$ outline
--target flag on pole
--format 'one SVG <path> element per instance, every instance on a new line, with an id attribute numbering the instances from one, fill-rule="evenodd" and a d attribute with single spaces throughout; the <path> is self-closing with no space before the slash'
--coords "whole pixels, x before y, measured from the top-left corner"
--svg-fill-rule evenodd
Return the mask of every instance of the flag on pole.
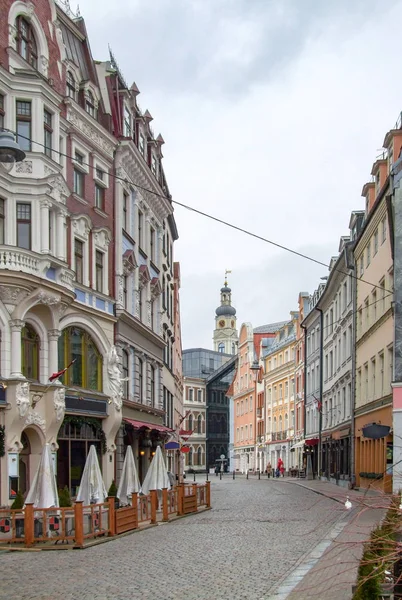
<path id="1" fill-rule="evenodd" d="M 49 381 L 52 382 L 62 376 L 76 361 L 76 359 L 74 359 L 63 369 L 58 372 L 54 373 L 49 377 Z"/>

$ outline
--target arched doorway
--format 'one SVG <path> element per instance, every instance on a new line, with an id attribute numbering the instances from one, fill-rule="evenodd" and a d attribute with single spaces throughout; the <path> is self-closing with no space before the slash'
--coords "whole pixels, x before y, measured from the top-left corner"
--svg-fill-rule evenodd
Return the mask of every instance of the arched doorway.
<path id="1" fill-rule="evenodd" d="M 19 455 L 19 479 L 18 483 L 19 489 L 25 497 L 29 491 L 32 480 L 39 464 L 44 444 L 44 440 L 39 432 L 33 427 L 28 427 L 21 433 L 21 443 L 23 447 Z"/>
<path id="2" fill-rule="evenodd" d="M 19 489 L 25 497 L 29 489 L 29 457 L 31 452 L 30 445 L 28 437 L 24 431 L 21 436 L 21 443 L 23 447 L 19 455 Z"/>

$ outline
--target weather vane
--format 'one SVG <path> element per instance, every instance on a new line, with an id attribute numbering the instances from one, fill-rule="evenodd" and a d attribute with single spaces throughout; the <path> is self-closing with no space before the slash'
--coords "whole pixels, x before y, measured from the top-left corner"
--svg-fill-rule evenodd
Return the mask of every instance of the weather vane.
<path id="1" fill-rule="evenodd" d="M 225 271 L 225 281 L 224 285 L 227 286 L 228 284 L 227 279 L 227 275 L 232 273 L 232 271 L 227 269 Z"/>

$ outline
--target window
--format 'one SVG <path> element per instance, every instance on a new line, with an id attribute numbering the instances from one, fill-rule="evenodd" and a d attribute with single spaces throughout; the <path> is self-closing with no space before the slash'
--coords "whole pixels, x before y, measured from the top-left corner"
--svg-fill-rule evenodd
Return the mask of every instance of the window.
<path id="1" fill-rule="evenodd" d="M 151 364 L 150 371 L 150 402 L 151 406 L 155 406 L 155 369 Z"/>
<path id="2" fill-rule="evenodd" d="M 380 290 L 381 306 L 382 312 L 385 312 L 385 278 L 381 278 L 383 279 L 379 282 Z"/>
<path id="3" fill-rule="evenodd" d="M 250 395 L 249 402 L 249 407 L 250 413 L 253 409 L 253 399 Z"/>
<path id="4" fill-rule="evenodd" d="M 22 330 L 21 335 L 21 369 L 24 376 L 28 379 L 38 381 L 39 379 L 39 360 L 40 342 L 39 337 L 31 326 L 27 324 Z"/>
<path id="5" fill-rule="evenodd" d="M 4 129 L 5 113 L 4 104 L 5 104 L 4 99 L 4 95 L 2 94 L 0 94 L 0 129 Z"/>
<path id="6" fill-rule="evenodd" d="M 384 354 L 382 351 L 379 355 L 379 373 L 380 377 L 379 382 L 379 397 L 382 397 L 384 394 Z"/>
<path id="7" fill-rule="evenodd" d="M 95 207 L 100 210 L 104 212 L 104 201 L 105 189 L 97 184 L 95 184 Z"/>
<path id="8" fill-rule="evenodd" d="M 200 434 L 202 433 L 202 417 L 200 414 L 197 418 L 197 433 Z"/>
<path id="9" fill-rule="evenodd" d="M 83 284 L 84 280 L 84 246 L 83 242 L 75 238 L 74 241 L 74 251 L 75 267 L 76 279 L 77 283 Z"/>
<path id="10" fill-rule="evenodd" d="M 193 401 L 194 399 L 194 391 L 191 387 L 189 390 L 189 393 L 188 397 L 189 401 Z"/>
<path id="11" fill-rule="evenodd" d="M 155 155 L 152 155 L 151 166 L 151 170 L 152 172 L 156 177 L 157 173 L 157 159 Z"/>
<path id="12" fill-rule="evenodd" d="M 364 306 L 365 308 L 365 318 L 366 324 L 365 322 L 366 330 L 369 328 L 370 322 L 370 316 L 369 305 L 369 301 L 367 297 L 365 300 Z"/>
<path id="13" fill-rule="evenodd" d="M 17 203 L 17 246 L 27 249 L 31 249 L 31 205 L 23 203 Z"/>
<path id="14" fill-rule="evenodd" d="M 363 255 L 360 259 L 360 266 L 359 273 L 361 277 L 364 273 L 364 260 Z"/>
<path id="15" fill-rule="evenodd" d="M 388 348 L 388 358 L 389 376 L 389 380 L 388 385 L 390 386 L 393 381 L 393 347 L 389 347 L 391 348 Z"/>
<path id="16" fill-rule="evenodd" d="M 220 353 L 224 353 L 225 348 L 224 343 L 220 343 L 218 346 L 218 352 Z"/>
<path id="17" fill-rule="evenodd" d="M 143 363 L 142 359 L 138 358 L 138 390 L 140 402 L 142 402 L 143 398 Z"/>
<path id="18" fill-rule="evenodd" d="M 103 252 L 96 250 L 95 261 L 95 277 L 96 291 L 101 292 L 103 292 L 103 275 L 104 267 L 103 262 L 104 256 Z"/>
<path id="19" fill-rule="evenodd" d="M 33 68 L 37 69 L 38 51 L 32 26 L 26 19 L 21 16 L 19 16 L 16 23 L 17 35 L 17 42 L 18 52 Z"/>
<path id="20" fill-rule="evenodd" d="M 138 211 L 138 244 L 141 249 L 143 246 L 143 225 L 144 217 L 143 213 L 139 210 Z"/>
<path id="21" fill-rule="evenodd" d="M 375 289 L 372 294 L 372 299 L 373 317 L 373 323 L 375 323 L 377 319 L 377 293 Z"/>
<path id="22" fill-rule="evenodd" d="M 89 89 L 86 95 L 85 108 L 85 109 L 88 114 L 94 118 L 95 118 L 96 114 L 95 109 L 95 102 L 94 97 L 91 91 Z"/>
<path id="23" fill-rule="evenodd" d="M 85 175 L 83 171 L 76 166 L 74 166 L 74 170 L 73 172 L 74 176 L 73 187 L 73 192 L 79 196 L 84 197 L 85 186 L 84 185 L 85 179 Z M 75 160 L 78 165 L 83 165 L 84 157 L 79 153 L 75 151 Z"/>
<path id="24" fill-rule="evenodd" d="M 193 416 L 191 413 L 188 418 L 188 429 L 189 431 L 193 431 Z"/>
<path id="25" fill-rule="evenodd" d="M 374 246 L 373 251 L 373 256 L 375 256 L 377 254 L 378 250 L 378 244 L 379 246 L 378 239 L 378 228 L 377 228 L 374 234 L 373 242 Z"/>
<path id="26" fill-rule="evenodd" d="M 75 80 L 75 79 L 71 71 L 67 71 L 66 84 L 66 90 L 67 96 L 73 99 L 74 100 L 76 99 Z"/>
<path id="27" fill-rule="evenodd" d="M 371 387 L 372 397 L 373 401 L 376 397 L 376 359 L 372 357 L 371 362 L 372 382 Z"/>
<path id="28" fill-rule="evenodd" d="M 125 105 L 124 108 L 124 122 L 123 133 L 124 137 L 130 138 L 131 136 L 131 117 L 129 109 Z"/>
<path id="29" fill-rule="evenodd" d="M 381 222 L 381 242 L 382 244 L 385 242 L 387 235 L 387 219 L 388 218 L 384 217 Z"/>
<path id="30" fill-rule="evenodd" d="M 202 390 L 200 389 L 198 389 L 197 394 L 197 400 L 198 402 L 202 402 Z"/>
<path id="31" fill-rule="evenodd" d="M 123 381 L 123 394 L 126 399 L 128 398 L 129 394 L 128 380 L 129 376 L 129 355 L 127 351 L 123 349 L 122 354 L 122 377 L 123 379 L 127 379 L 127 381 Z"/>
<path id="32" fill-rule="evenodd" d="M 123 192 L 123 229 L 128 232 L 128 194 L 125 192 Z"/>
<path id="33" fill-rule="evenodd" d="M 5 242 L 5 235 L 4 237 L 5 229 L 5 200 L 0 198 L 0 244 L 4 244 Z"/>
<path id="34" fill-rule="evenodd" d="M 367 246 L 366 253 L 366 264 L 367 268 L 370 264 L 371 260 L 371 242 L 370 240 Z"/>
<path id="35" fill-rule="evenodd" d="M 67 371 L 64 376 L 64 384 L 97 391 L 102 391 L 102 357 L 90 335 L 82 329 L 73 326 L 65 329 L 59 338 L 58 347 L 58 355 L 59 369 L 63 369 L 68 364 L 75 361 Z"/>
<path id="36" fill-rule="evenodd" d="M 140 132 L 139 141 L 139 150 L 142 156 L 145 156 L 145 139 L 143 134 L 141 133 Z"/>
<path id="37" fill-rule="evenodd" d="M 150 260 L 153 262 L 155 262 L 155 231 L 151 226 L 150 231 Z"/>
<path id="38" fill-rule="evenodd" d="M 52 114 L 44 108 L 44 152 L 48 157 L 52 157 L 52 131 L 53 133 L 52 124 Z"/>
<path id="39" fill-rule="evenodd" d="M 16 107 L 17 123 L 16 127 L 17 137 L 17 142 L 20 146 L 22 150 L 27 151 L 31 151 L 31 101 L 16 101 Z"/>
<path id="40" fill-rule="evenodd" d="M 199 466 L 202 465 L 202 450 L 200 446 L 197 450 L 197 463 Z"/>

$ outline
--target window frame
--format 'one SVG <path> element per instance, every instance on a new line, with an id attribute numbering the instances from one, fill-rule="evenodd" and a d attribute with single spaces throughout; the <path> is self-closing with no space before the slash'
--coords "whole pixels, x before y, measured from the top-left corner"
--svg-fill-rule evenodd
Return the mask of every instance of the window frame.
<path id="1" fill-rule="evenodd" d="M 17 52 L 26 62 L 36 70 L 38 69 L 38 49 L 34 29 L 32 25 L 23 15 L 19 15 L 16 20 L 17 37 L 16 35 L 17 43 Z M 26 46 L 26 55 L 24 55 L 23 46 L 23 42 Z M 24 25 L 26 28 L 26 33 L 23 32 Z"/>
<path id="2" fill-rule="evenodd" d="M 43 116 L 44 140 L 44 154 L 50 158 L 52 158 L 52 154 L 53 150 L 52 146 L 53 142 L 53 129 L 52 125 L 53 115 L 46 107 L 44 107 Z M 47 119 L 48 116 L 48 121 Z"/>
<path id="3" fill-rule="evenodd" d="M 16 142 L 20 145 L 21 149 L 28 152 L 32 151 L 32 100 L 24 100 L 16 99 Z M 23 133 L 19 133 L 19 124 L 29 123 L 29 132 L 28 136 L 24 135 Z M 29 114 L 26 112 L 19 112 L 19 104 L 21 109 L 23 105 L 29 106 Z"/>
<path id="4" fill-rule="evenodd" d="M 17 246 L 24 249 L 28 250 L 32 250 L 32 207 L 31 203 L 17 202 L 16 205 L 16 236 Z M 24 225 L 25 223 L 29 225 L 28 231 L 28 235 L 29 239 L 28 247 L 21 245 L 19 230 L 19 226 L 20 224 Z M 29 207 L 29 218 L 25 218 L 19 217 L 18 211 L 20 207 Z"/>
<path id="5" fill-rule="evenodd" d="M 85 275 L 84 262 L 85 264 L 85 242 L 74 236 L 74 267 L 76 282 L 81 285 L 85 285 L 84 281 Z M 78 272 L 77 267 L 77 257 L 79 258 L 80 268 L 80 273 L 81 273 L 80 277 L 77 276 Z M 77 250 L 77 244 L 80 244 L 82 249 L 82 255 Z"/>
<path id="6" fill-rule="evenodd" d="M 76 101 L 76 82 L 74 74 L 71 70 L 68 70 L 66 76 L 66 96 Z"/>
<path id="7" fill-rule="evenodd" d="M 92 336 L 84 329 L 78 326 L 73 325 L 65 328 L 60 335 L 58 344 L 59 368 L 61 369 L 72 361 L 74 352 L 71 341 L 71 334 L 75 331 L 80 332 L 81 342 L 81 366 L 76 364 L 72 368 L 67 370 L 63 376 L 65 385 L 71 387 L 76 387 L 97 392 L 103 392 L 103 361 L 102 354 L 99 350 Z M 97 370 L 95 387 L 89 387 L 89 378 L 93 373 L 93 366 L 90 361 L 89 352 L 93 349 L 97 362 Z M 76 372 L 77 367 L 80 367 L 80 383 L 74 383 L 73 379 Z"/>
<path id="8" fill-rule="evenodd" d="M 4 198 L 0 197 L 0 245 L 4 245 L 5 243 L 5 234 L 6 214 L 6 201 Z"/>
<path id="9" fill-rule="evenodd" d="M 21 372 L 29 381 L 39 381 L 40 373 L 40 351 L 41 349 L 40 338 L 34 327 L 26 322 L 21 331 Z M 30 365 L 32 372 L 31 376 L 26 372 Z M 32 338 L 27 335 L 24 335 L 30 332 L 32 333 Z M 30 352 L 32 352 L 34 356 L 29 357 Z M 32 364 L 28 365 L 32 358 Z"/>
<path id="10" fill-rule="evenodd" d="M 1 93 L 0 94 L 0 129 L 4 129 L 5 127 L 5 114 L 6 116 L 5 107 L 5 94 Z"/>
<path id="11" fill-rule="evenodd" d="M 105 253 L 95 248 L 95 287 L 96 291 L 100 293 L 104 293 L 104 270 L 105 266 L 104 261 L 105 257 Z"/>

